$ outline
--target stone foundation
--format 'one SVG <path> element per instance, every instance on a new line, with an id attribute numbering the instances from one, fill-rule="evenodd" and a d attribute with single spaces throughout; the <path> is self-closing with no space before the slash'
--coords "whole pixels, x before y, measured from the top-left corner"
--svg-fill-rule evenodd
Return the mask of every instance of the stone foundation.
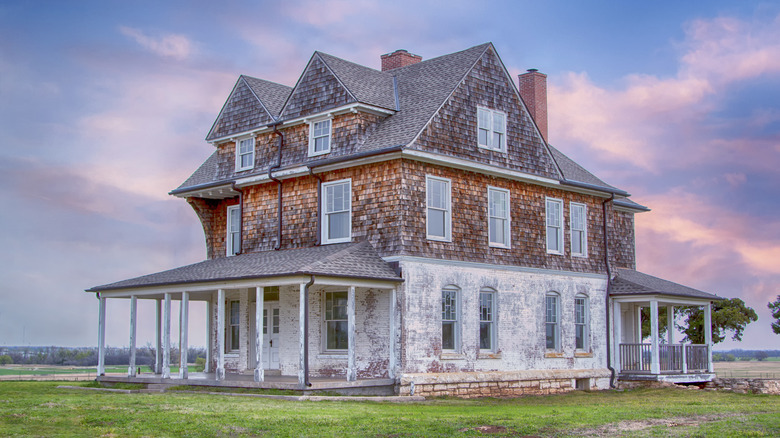
<path id="1" fill-rule="evenodd" d="M 736 393 L 771 394 L 780 395 L 780 380 L 776 379 L 732 378 L 716 378 L 706 386 L 712 388 L 721 390 L 732 391 Z"/>

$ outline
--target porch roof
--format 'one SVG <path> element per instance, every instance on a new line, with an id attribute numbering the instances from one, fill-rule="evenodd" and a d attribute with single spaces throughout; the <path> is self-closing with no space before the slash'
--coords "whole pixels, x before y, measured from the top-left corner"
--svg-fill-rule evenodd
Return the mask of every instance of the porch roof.
<path id="1" fill-rule="evenodd" d="M 313 275 L 389 281 L 404 281 L 390 264 L 382 259 L 368 241 L 327 245 L 322 246 L 243 254 L 209 260 L 148 275 L 90 288 L 86 292 L 97 292 L 114 290 L 231 280 L 254 279 L 295 275 Z"/>
<path id="2" fill-rule="evenodd" d="M 623 296 L 652 295 L 656 294 L 710 300 L 722 300 L 723 298 L 713 294 L 705 292 L 676 283 L 653 276 L 632 269 L 620 268 L 616 268 L 616 277 L 611 280 L 610 289 L 610 296 Z"/>

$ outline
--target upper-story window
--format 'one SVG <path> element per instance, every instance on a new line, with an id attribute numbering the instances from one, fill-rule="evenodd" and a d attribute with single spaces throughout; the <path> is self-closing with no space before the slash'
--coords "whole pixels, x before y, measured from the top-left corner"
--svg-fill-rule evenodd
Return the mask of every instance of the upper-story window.
<path id="1" fill-rule="evenodd" d="M 430 176 L 426 176 L 426 183 L 427 213 L 427 238 L 432 240 L 451 241 L 451 183 L 449 179 Z"/>
<path id="2" fill-rule="evenodd" d="M 242 171 L 251 169 L 254 167 L 255 151 L 255 137 L 250 137 L 248 138 L 236 140 L 236 171 Z"/>
<path id="3" fill-rule="evenodd" d="M 579 256 L 583 257 L 587 256 L 587 226 L 586 205 L 577 203 L 570 203 L 571 229 L 571 251 L 573 256 Z"/>
<path id="4" fill-rule="evenodd" d="M 442 290 L 442 350 L 452 352 L 458 352 L 460 343 L 460 319 L 459 288 L 452 286 L 448 286 Z"/>
<path id="5" fill-rule="evenodd" d="M 506 114 L 499 111 L 478 107 L 478 145 L 481 147 L 499 151 L 506 151 Z"/>
<path id="6" fill-rule="evenodd" d="M 506 248 L 510 248 L 510 201 L 509 199 L 510 195 L 508 190 L 494 187 L 488 187 L 489 246 Z"/>
<path id="7" fill-rule="evenodd" d="M 546 294 L 545 299 L 545 330 L 546 346 L 547 350 L 560 351 L 560 314 L 559 303 L 560 299 L 559 294 L 552 292 Z"/>
<path id="8" fill-rule="evenodd" d="M 331 133 L 332 122 L 330 118 L 322 120 L 310 122 L 309 149 L 309 156 L 313 156 L 330 153 Z"/>
<path id="9" fill-rule="evenodd" d="M 240 231 L 241 221 L 241 213 L 240 206 L 236 205 L 227 207 L 227 228 L 226 251 L 227 256 L 235 255 L 239 253 L 241 248 L 241 244 L 240 239 L 241 235 Z"/>
<path id="10" fill-rule="evenodd" d="M 563 201 L 559 199 L 547 198 L 546 201 L 546 229 L 547 251 L 548 253 L 557 254 L 563 254 Z"/>
<path id="11" fill-rule="evenodd" d="M 322 219 L 322 244 L 346 242 L 351 241 L 351 179 L 346 179 L 322 184 L 322 196 L 324 209 L 324 213 Z"/>

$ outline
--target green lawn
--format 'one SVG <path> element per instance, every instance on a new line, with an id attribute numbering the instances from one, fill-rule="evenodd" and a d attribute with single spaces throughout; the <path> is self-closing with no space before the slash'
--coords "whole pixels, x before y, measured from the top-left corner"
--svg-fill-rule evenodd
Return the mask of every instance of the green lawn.
<path id="1" fill-rule="evenodd" d="M 57 382 L 0 382 L 0 436 L 336 436 L 524 436 L 605 436 L 780 436 L 780 396 L 747 395 L 695 390 L 665 389 L 569 393 L 565 395 L 503 399 L 460 400 L 456 399 L 436 399 L 424 402 L 399 404 L 364 402 L 301 402 L 197 393 L 127 394 L 56 388 Z"/>

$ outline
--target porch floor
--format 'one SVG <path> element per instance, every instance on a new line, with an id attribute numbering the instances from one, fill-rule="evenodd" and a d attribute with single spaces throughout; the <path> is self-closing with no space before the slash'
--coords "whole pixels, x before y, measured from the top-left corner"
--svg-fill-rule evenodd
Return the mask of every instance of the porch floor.
<path id="1" fill-rule="evenodd" d="M 187 379 L 181 379 L 172 373 L 171 378 L 165 379 L 161 374 L 147 373 L 140 373 L 135 377 L 129 377 L 125 375 L 113 374 L 97 377 L 98 381 L 108 383 L 132 383 L 173 386 L 182 385 L 233 388 L 273 389 L 303 391 L 303 392 L 330 391 L 341 393 L 372 395 L 393 395 L 395 391 L 395 380 L 378 378 L 374 379 L 359 379 L 353 382 L 349 382 L 343 377 L 310 377 L 311 386 L 303 388 L 299 385 L 297 376 L 281 375 L 266 371 L 263 382 L 255 382 L 253 374 L 226 373 L 225 378 L 221 381 L 216 379 L 215 373 L 190 372 Z"/>

